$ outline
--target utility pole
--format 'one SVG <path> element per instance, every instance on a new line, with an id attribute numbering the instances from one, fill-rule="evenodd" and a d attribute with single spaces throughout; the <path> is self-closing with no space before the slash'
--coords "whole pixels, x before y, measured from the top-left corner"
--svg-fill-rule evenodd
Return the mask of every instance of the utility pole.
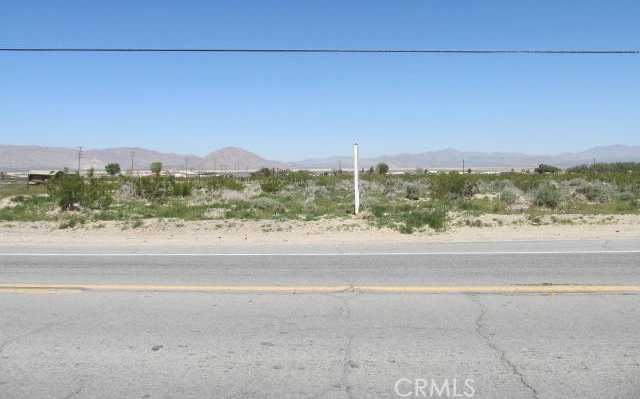
<path id="1" fill-rule="evenodd" d="M 130 153 L 130 175 L 133 175 L 134 169 L 134 163 L 135 151 L 131 150 Z"/>
<path id="2" fill-rule="evenodd" d="M 360 201 L 359 194 L 359 177 L 358 172 L 359 174 L 358 163 L 358 144 L 354 142 L 353 149 L 353 162 L 354 184 L 354 198 L 355 214 L 357 215 L 359 212 Z"/>
<path id="3" fill-rule="evenodd" d="M 188 181 L 188 157 L 185 156 L 185 177 Z"/>
<path id="4" fill-rule="evenodd" d="M 81 165 L 82 154 L 83 148 L 84 147 L 80 146 L 78 148 L 77 161 L 78 165 L 77 166 L 77 174 L 80 175 Z"/>
<path id="5" fill-rule="evenodd" d="M 465 171 L 465 161 L 463 158 L 462 163 L 462 172 L 464 175 Z"/>

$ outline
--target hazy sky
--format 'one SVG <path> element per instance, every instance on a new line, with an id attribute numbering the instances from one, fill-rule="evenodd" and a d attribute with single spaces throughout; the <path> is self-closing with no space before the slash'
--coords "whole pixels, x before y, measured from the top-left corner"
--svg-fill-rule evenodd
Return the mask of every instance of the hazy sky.
<path id="1" fill-rule="evenodd" d="M 288 160 L 349 153 L 351 142 L 358 140 L 365 156 L 453 147 L 464 150 L 529 152 L 536 153 L 571 151 L 604 144 L 640 144 L 640 56 L 409 55 L 106 54 L 50 54 L 0 53 L 0 143 L 95 147 L 140 146 L 158 150 L 202 154 L 226 145 L 240 146 L 270 158 Z M 379 1 L 118 1 L 5 1 L 0 12 L 0 47 L 67 47 L 434 48 L 567 48 L 640 49 L 640 2 L 631 0 L 465 1 L 461 0 Z"/>

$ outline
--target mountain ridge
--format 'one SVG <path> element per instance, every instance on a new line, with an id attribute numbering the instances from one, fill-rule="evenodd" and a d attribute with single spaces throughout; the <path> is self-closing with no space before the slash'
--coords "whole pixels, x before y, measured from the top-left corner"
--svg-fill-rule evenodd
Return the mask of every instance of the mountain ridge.
<path id="1" fill-rule="evenodd" d="M 461 168 L 463 159 L 467 168 L 532 168 L 543 162 L 561 167 L 568 167 L 593 162 L 594 157 L 599 162 L 640 161 L 640 146 L 615 144 L 605 146 L 599 146 L 576 152 L 567 152 L 549 155 L 539 155 L 516 152 L 498 152 L 462 151 L 451 148 L 415 153 L 388 154 L 374 157 L 364 157 L 359 160 L 361 167 L 367 168 L 381 162 L 386 162 L 393 168 L 399 169 L 422 168 Z M 167 153 L 136 147 L 116 147 L 101 149 L 84 149 L 81 163 L 82 169 L 94 168 L 102 170 L 107 163 L 118 162 L 123 170 L 128 170 L 131 166 L 131 156 L 133 152 L 133 168 L 138 169 L 147 169 L 152 161 L 161 161 L 166 169 L 232 170 L 250 170 L 264 167 L 273 168 L 326 169 L 350 168 L 352 160 L 350 156 L 338 156 L 306 159 L 301 161 L 285 162 L 266 159 L 257 154 L 238 147 L 226 147 L 215 150 L 203 157 L 190 154 Z M 12 170 L 77 168 L 77 149 L 70 148 L 24 145 L 0 145 L 0 170 Z"/>

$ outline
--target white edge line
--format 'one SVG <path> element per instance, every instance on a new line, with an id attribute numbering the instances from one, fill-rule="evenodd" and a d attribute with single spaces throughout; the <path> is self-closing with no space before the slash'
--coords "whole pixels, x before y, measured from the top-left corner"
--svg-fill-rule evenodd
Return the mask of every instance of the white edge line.
<path id="1" fill-rule="evenodd" d="M 466 255 L 476 256 L 489 255 L 558 255 L 601 254 L 639 254 L 640 250 L 578 250 L 574 251 L 472 251 L 458 252 L 454 251 L 412 252 L 367 252 L 323 253 L 146 253 L 142 252 L 138 253 L 24 253 L 0 253 L 0 257 L 118 257 L 339 257 L 344 256 L 348 257 L 361 256 L 433 256 L 443 255 L 445 256 Z"/>

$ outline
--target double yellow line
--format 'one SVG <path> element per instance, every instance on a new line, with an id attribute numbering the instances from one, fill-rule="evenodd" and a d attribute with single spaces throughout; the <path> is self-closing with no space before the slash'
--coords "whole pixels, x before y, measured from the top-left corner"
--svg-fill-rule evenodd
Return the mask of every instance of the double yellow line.
<path id="1" fill-rule="evenodd" d="M 117 284 L 0 284 L 0 293 L 67 293 L 119 291 L 130 292 L 190 292 L 213 293 L 263 293 L 286 294 L 325 294 L 346 292 L 361 293 L 447 294 L 611 294 L 640 293 L 640 285 L 557 285 L 549 284 L 527 285 L 445 285 L 423 286 L 391 286 L 357 285 L 298 286 L 262 285 L 192 285 Z"/>

